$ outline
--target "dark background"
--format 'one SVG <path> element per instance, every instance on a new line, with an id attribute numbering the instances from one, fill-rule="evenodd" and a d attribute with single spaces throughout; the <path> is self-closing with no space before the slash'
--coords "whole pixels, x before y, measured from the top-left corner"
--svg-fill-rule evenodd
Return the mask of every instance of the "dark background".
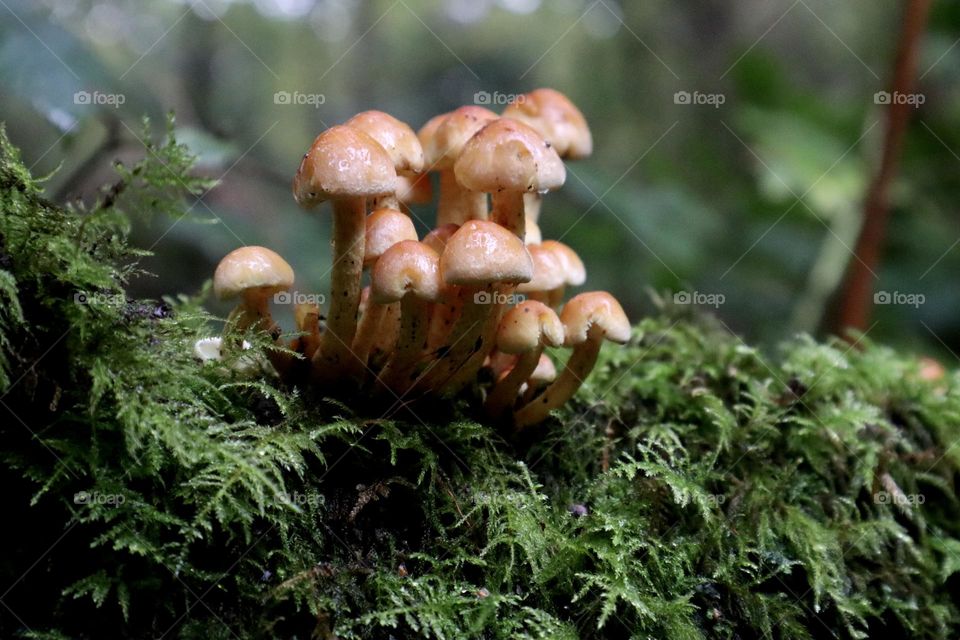
<path id="1" fill-rule="evenodd" d="M 367 108 L 383 109 L 419 128 L 431 115 L 489 97 L 491 109 L 510 95 L 547 85 L 567 93 L 587 116 L 596 140 L 594 157 L 569 165 L 567 185 L 546 200 L 542 222 L 545 237 L 559 238 L 579 250 L 588 267 L 589 287 L 612 290 L 634 319 L 654 311 L 653 293 L 671 299 L 675 290 L 710 296 L 722 321 L 746 338 L 770 344 L 797 331 L 816 331 L 855 245 L 862 200 L 882 145 L 883 109 L 874 98 L 889 82 L 903 5 L 897 2 L 801 0 L 728 2 L 477 0 L 267 0 L 245 1 L 1 0 L 0 5 L 0 117 L 36 174 L 49 174 L 48 195 L 59 202 L 94 198 L 98 186 L 111 180 L 112 160 L 132 161 L 143 154 L 140 118 L 149 114 L 159 130 L 166 111 L 176 112 L 178 136 L 200 155 L 200 170 L 221 184 L 189 206 L 188 219 L 137 224 L 135 240 L 155 253 L 144 265 L 158 277 L 135 282 L 135 293 L 152 296 L 197 291 L 222 255 L 241 244 L 265 244 L 285 256 L 298 274 L 298 289 L 325 291 L 329 253 L 326 209 L 310 215 L 297 209 L 288 186 L 302 154 L 319 131 Z M 922 47 L 917 91 L 923 96 L 910 124 L 899 177 L 892 187 L 893 214 L 882 266 L 875 270 L 874 290 L 912 296 L 923 303 L 877 306 L 867 336 L 954 362 L 950 350 L 960 349 L 960 291 L 955 283 L 960 260 L 960 127 L 960 4 L 937 2 Z M 721 104 L 677 104 L 676 93 L 684 91 Z M 305 96 L 316 104 L 284 104 L 276 92 Z M 433 221 L 428 207 L 415 211 L 425 225 Z"/>

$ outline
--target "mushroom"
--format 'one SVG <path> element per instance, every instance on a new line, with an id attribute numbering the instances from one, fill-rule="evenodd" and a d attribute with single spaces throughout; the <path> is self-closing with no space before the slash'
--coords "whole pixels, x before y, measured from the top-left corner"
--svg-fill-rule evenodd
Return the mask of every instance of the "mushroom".
<path id="1" fill-rule="evenodd" d="M 414 241 L 418 239 L 416 230 L 411 219 L 406 215 L 394 209 L 383 208 L 373 211 L 366 220 L 364 267 L 372 270 L 378 260 L 385 252 L 398 243 L 409 240 Z M 353 344 L 353 352 L 358 361 L 366 365 L 379 333 L 386 330 L 385 321 L 389 314 L 389 305 L 380 304 L 368 299 L 361 315 Z"/>
<path id="2" fill-rule="evenodd" d="M 358 362 L 350 353 L 355 333 L 360 297 L 364 250 L 366 198 L 386 195 L 394 192 L 396 185 L 396 170 L 390 157 L 380 144 L 360 130 L 345 126 L 334 126 L 319 135 L 302 161 L 293 182 L 294 197 L 302 207 L 311 208 L 326 200 L 333 200 L 333 260 L 329 316 L 320 347 L 314 357 L 314 372 L 320 380 L 329 379 L 341 373 L 349 374 L 359 369 Z"/>
<path id="3" fill-rule="evenodd" d="M 556 379 L 557 373 L 555 366 L 550 358 L 546 353 L 542 353 L 536 368 L 527 381 L 526 386 L 526 390 L 521 390 L 524 399 L 523 402 L 528 402 L 543 387 L 552 382 Z"/>
<path id="4" fill-rule="evenodd" d="M 537 131 L 555 150 L 561 158 L 574 160 L 584 158 L 591 154 L 593 145 L 591 132 L 581 111 L 563 94 L 553 89 L 541 88 L 519 96 L 504 109 L 502 116 L 523 122 Z M 538 192 L 524 195 L 527 215 L 534 222 L 538 221 L 542 198 Z"/>
<path id="5" fill-rule="evenodd" d="M 379 377 L 383 385 L 402 394 L 412 386 L 415 378 L 417 365 L 425 348 L 429 321 L 429 303 L 437 300 L 441 294 L 442 284 L 439 267 L 440 255 L 430 247 L 414 240 L 405 240 L 394 245 L 381 256 L 372 272 L 371 303 L 383 305 L 399 301 L 401 308 L 401 325 L 396 347 Z"/>
<path id="6" fill-rule="evenodd" d="M 400 209 L 398 193 L 405 189 L 405 183 L 400 178 L 421 173 L 425 164 L 423 150 L 415 132 L 405 123 L 382 111 L 370 110 L 359 113 L 348 120 L 345 125 L 363 132 L 378 142 L 388 154 L 393 162 L 398 176 L 396 184 L 392 193 L 376 198 L 373 208 L 389 207 L 393 209 Z"/>
<path id="7" fill-rule="evenodd" d="M 317 304 L 313 303 L 301 302 L 294 305 L 294 319 L 297 330 L 304 334 L 297 339 L 295 350 L 303 354 L 309 361 L 319 347 L 321 335 L 319 330 L 320 310 Z"/>
<path id="8" fill-rule="evenodd" d="M 548 303 L 549 292 L 564 286 L 565 276 L 559 261 L 553 252 L 539 244 L 527 245 L 527 249 L 530 254 L 534 270 L 533 278 L 529 282 L 518 285 L 516 291 L 525 297 L 543 302 Z"/>
<path id="9" fill-rule="evenodd" d="M 440 195 L 437 213 L 437 227 L 450 223 L 461 224 L 470 219 L 487 219 L 487 201 L 485 193 L 465 190 L 454 175 L 454 165 L 463 147 L 472 136 L 486 124 L 499 118 L 493 111 L 477 106 L 464 106 L 444 115 L 433 118 L 417 133 L 423 146 L 425 161 L 430 170 L 437 170 L 440 174 Z"/>
<path id="10" fill-rule="evenodd" d="M 561 375 L 541 393 L 515 413 L 514 421 L 517 429 L 541 422 L 552 410 L 561 406 L 574 395 L 594 367 L 604 338 L 619 343 L 627 343 L 631 334 L 631 326 L 622 308 L 615 298 L 606 292 L 590 292 L 577 295 L 565 305 L 560 317 L 565 327 L 565 345 L 574 349 Z"/>
<path id="11" fill-rule="evenodd" d="M 258 246 L 246 246 L 234 250 L 225 256 L 217 266 L 214 276 L 214 292 L 219 299 L 227 300 L 239 297 L 240 301 L 228 318 L 235 323 L 236 332 L 241 333 L 254 326 L 272 333 L 275 329 L 269 309 L 269 300 L 276 293 L 290 289 L 294 281 L 294 273 L 291 267 L 280 255 L 269 249 Z"/>
<path id="12" fill-rule="evenodd" d="M 479 369 L 492 341 L 488 335 L 495 329 L 500 307 L 501 285 L 511 285 L 528 281 L 533 275 L 532 263 L 523 243 L 514 235 L 501 226 L 489 221 L 471 220 L 462 225 L 448 240 L 440 260 L 440 268 L 444 283 L 461 287 L 462 310 L 443 346 L 440 361 L 425 379 L 427 389 L 437 389 L 446 382 L 473 356 L 478 355 L 480 359 Z"/>
<path id="13" fill-rule="evenodd" d="M 541 248 L 552 253 L 559 266 L 560 271 L 563 275 L 563 283 L 548 291 L 548 304 L 555 308 L 559 308 L 563 300 L 566 286 L 582 286 L 586 280 L 586 272 L 584 264 L 576 252 L 566 244 L 555 240 L 546 240 L 541 243 Z"/>
<path id="14" fill-rule="evenodd" d="M 515 120 L 501 118 L 487 124 L 465 144 L 454 166 L 457 181 L 468 190 L 492 193 L 492 207 L 490 218 L 523 239 L 526 231 L 523 194 L 527 192 L 547 191 L 559 188 L 565 181 L 565 168 L 559 156 L 535 130 Z"/>
<path id="15" fill-rule="evenodd" d="M 542 243 L 542 235 L 541 230 L 536 221 L 535 222 L 529 214 L 529 207 L 526 198 L 529 194 L 525 194 L 525 214 L 526 218 L 525 223 L 525 242 L 527 245 L 540 244 Z"/>
<path id="16" fill-rule="evenodd" d="M 495 385 L 485 403 L 485 412 L 494 417 L 498 417 L 515 404 L 521 387 L 536 371 L 545 347 L 560 347 L 564 341 L 564 326 L 554 311 L 540 301 L 528 300 L 509 310 L 500 321 L 496 335 L 497 350 L 501 353 L 519 356 L 513 367 Z"/>

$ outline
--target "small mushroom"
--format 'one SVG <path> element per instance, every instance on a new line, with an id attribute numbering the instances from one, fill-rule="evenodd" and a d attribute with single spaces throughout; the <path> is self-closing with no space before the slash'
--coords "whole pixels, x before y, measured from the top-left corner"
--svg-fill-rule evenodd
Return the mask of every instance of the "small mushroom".
<path id="1" fill-rule="evenodd" d="M 443 282 L 461 287 L 462 311 L 445 342 L 444 351 L 437 366 L 426 376 L 427 389 L 438 389 L 475 355 L 479 357 L 478 371 L 490 349 L 493 332 L 499 319 L 501 286 L 529 281 L 533 274 L 531 259 L 522 242 L 514 235 L 501 226 L 489 221 L 471 220 L 462 225 L 449 239 L 441 256 L 440 265 Z"/>
<path id="2" fill-rule="evenodd" d="M 574 349 L 561 375 L 539 395 L 534 398 L 515 413 L 514 422 L 518 429 L 540 422 L 548 417 L 550 411 L 561 406 L 574 395 L 595 365 L 603 339 L 625 344 L 631 336 L 631 326 L 622 308 L 615 298 L 606 292 L 588 292 L 576 296 L 565 305 L 560 317 L 565 327 L 565 345 Z"/>
<path id="3" fill-rule="evenodd" d="M 581 111 L 563 93 L 547 88 L 541 88 L 519 96 L 504 109 L 502 116 L 523 122 L 537 131 L 555 150 L 561 158 L 574 160 L 588 157 L 592 152 L 593 145 L 591 132 Z M 538 221 L 543 196 L 538 193 L 529 193 L 524 196 L 527 216 L 534 222 Z"/>
<path id="4" fill-rule="evenodd" d="M 435 117 L 420 129 L 418 136 L 423 146 L 426 164 L 431 169 L 440 173 L 440 194 L 437 213 L 437 227 L 450 223 L 461 224 L 470 219 L 487 219 L 487 199 L 485 193 L 466 190 L 458 181 L 454 173 L 454 165 L 464 146 L 471 137 L 486 124 L 499 118 L 493 111 L 477 106 L 464 106 L 444 115 Z"/>
<path id="5" fill-rule="evenodd" d="M 406 124 L 385 112 L 374 110 L 370 110 L 359 113 L 348 120 L 345 125 L 363 132 L 378 142 L 388 154 L 393 162 L 398 176 L 393 193 L 376 198 L 373 205 L 374 209 L 385 207 L 399 210 L 400 204 L 399 192 L 405 187 L 400 177 L 415 176 L 424 170 L 424 156 L 422 147 L 415 132 Z"/>
<path id="6" fill-rule="evenodd" d="M 490 218 L 523 239 L 526 231 L 523 193 L 555 190 L 564 184 L 566 174 L 563 163 L 557 154 L 537 132 L 525 124 L 505 117 L 488 123 L 465 144 L 454 166 L 457 181 L 468 190 L 492 193 L 492 206 Z"/>
<path id="7" fill-rule="evenodd" d="M 366 220 L 364 267 L 372 270 L 379 258 L 393 246 L 404 241 L 417 241 L 417 233 L 412 221 L 408 216 L 394 209 L 382 208 L 370 214 Z M 389 330 L 385 325 L 390 314 L 390 305 L 398 303 L 380 304 L 368 299 L 360 318 L 353 345 L 353 352 L 358 361 L 366 366 L 379 333 Z"/>
<path id="8" fill-rule="evenodd" d="M 528 300 L 512 308 L 503 316 L 498 327 L 496 337 L 497 348 L 500 353 L 516 355 L 518 359 L 508 373 L 497 382 L 486 400 L 485 409 L 490 416 L 498 417 L 508 410 L 513 408 L 522 385 L 533 375 L 538 366 L 545 347 L 560 347 L 564 341 L 564 326 L 554 311 L 541 302 Z"/>
<path id="9" fill-rule="evenodd" d="M 411 387 L 415 379 L 416 369 L 426 344 L 429 321 L 429 303 L 434 302 L 439 298 L 442 288 L 439 265 L 440 257 L 436 251 L 422 243 L 412 240 L 406 240 L 394 245 L 381 256 L 372 272 L 371 303 L 384 305 L 399 301 L 401 306 L 401 325 L 396 347 L 379 377 L 383 385 L 402 394 Z"/>
<path id="10" fill-rule="evenodd" d="M 566 244 L 555 240 L 547 240 L 541 243 L 541 248 L 552 253 L 558 264 L 563 277 L 563 283 L 548 291 L 548 304 L 557 310 L 562 303 L 565 292 L 566 286 L 582 286 L 586 280 L 586 270 L 584 264 L 576 252 Z"/>
<path id="11" fill-rule="evenodd" d="M 355 334 L 360 297 L 365 237 L 366 198 L 393 194 L 396 187 L 396 172 L 392 159 L 379 143 L 358 129 L 345 126 L 334 126 L 319 135 L 302 161 L 294 180 L 293 189 L 295 198 L 302 207 L 311 208 L 326 200 L 333 200 L 333 260 L 329 316 L 320 347 L 314 357 L 314 372 L 318 379 L 325 380 L 359 371 L 360 367 L 350 350 Z"/>
<path id="12" fill-rule="evenodd" d="M 240 302 L 230 315 L 230 320 L 234 322 L 236 331 L 241 333 L 254 326 L 271 333 L 275 329 L 269 309 L 270 297 L 279 292 L 289 290 L 295 280 L 292 268 L 280 255 L 269 249 L 258 246 L 245 246 L 230 252 L 219 262 L 214 275 L 214 292 L 219 299 L 227 300 L 239 297 Z"/>
<path id="13" fill-rule="evenodd" d="M 534 300 L 548 303 L 549 292 L 564 286 L 565 280 L 561 265 L 554 253 L 539 244 L 527 245 L 527 249 L 530 254 L 534 270 L 533 278 L 528 282 L 517 285 L 517 293 Z"/>

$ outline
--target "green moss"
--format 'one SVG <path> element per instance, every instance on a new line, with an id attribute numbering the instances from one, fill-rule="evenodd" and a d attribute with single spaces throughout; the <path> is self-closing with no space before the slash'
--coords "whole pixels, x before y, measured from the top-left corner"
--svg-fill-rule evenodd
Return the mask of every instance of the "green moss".
<path id="1" fill-rule="evenodd" d="M 326 399 L 308 390 L 286 388 L 271 378 L 241 378 L 225 366 L 202 366 L 190 355 L 193 340 L 218 331 L 196 299 L 128 300 L 123 291 L 142 254 L 126 244 L 131 215 L 182 215 L 181 197 L 210 186 L 189 175 L 190 157 L 168 134 L 88 210 L 64 209 L 47 202 L 5 138 L 0 139 L 0 430 L 8 543 L 0 567 L 6 585 L 0 624 L 3 637 L 127 637 L 553 638 L 956 637 L 960 626 L 955 572 L 960 568 L 960 513 L 956 496 L 960 400 L 955 373 L 935 384 L 921 381 L 915 361 L 863 340 L 859 348 L 798 338 L 768 357 L 705 319 L 665 315 L 642 320 L 629 347 L 604 351 L 600 366 L 571 405 L 522 438 L 475 419 L 471 403 L 420 406 L 394 415 L 359 410 L 370 403 L 358 398 Z"/>

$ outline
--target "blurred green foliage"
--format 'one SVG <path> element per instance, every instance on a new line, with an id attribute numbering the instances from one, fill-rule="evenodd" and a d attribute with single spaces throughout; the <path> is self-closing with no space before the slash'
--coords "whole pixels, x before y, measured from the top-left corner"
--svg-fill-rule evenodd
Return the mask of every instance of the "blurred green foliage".
<path id="1" fill-rule="evenodd" d="M 539 86 L 558 87 L 580 105 L 595 132 L 595 156 L 570 165 L 567 186 L 547 199 L 542 225 L 546 236 L 562 239 L 582 253 L 589 270 L 589 287 L 611 289 L 635 319 L 650 310 L 650 290 L 722 294 L 717 314 L 729 328 L 757 340 L 772 341 L 798 330 L 816 330 L 847 262 L 856 236 L 863 193 L 877 160 L 884 121 L 873 95 L 886 87 L 901 13 L 901 3 L 832 3 L 825 0 L 718 2 L 540 0 L 195 0 L 4 0 L 0 16 L 0 116 L 37 175 L 59 169 L 45 187 L 52 200 L 90 199 L 116 159 L 131 163 L 145 154 L 136 123 L 145 115 L 177 114 L 178 136 L 200 156 L 203 173 L 221 184 L 190 204 L 190 216 L 216 224 L 140 224 L 134 241 L 157 254 L 144 265 L 158 276 L 133 284 L 140 295 L 197 291 L 223 253 L 241 244 L 264 244 L 281 252 L 296 269 L 302 289 L 326 289 L 329 225 L 324 213 L 308 215 L 295 208 L 288 186 L 301 154 L 320 130 L 366 108 L 381 108 L 418 127 L 432 115 L 472 101 L 483 91 L 492 101 Z M 893 199 L 893 218 L 883 266 L 876 274 L 875 290 L 923 295 L 924 305 L 878 305 L 869 336 L 947 358 L 960 342 L 960 300 L 951 275 L 960 264 L 955 204 L 960 186 L 959 10 L 954 3 L 937 3 L 922 47 L 919 88 L 925 99 L 913 118 Z M 676 104 L 676 92 L 723 95 L 722 104 Z M 275 93 L 323 96 L 307 104 L 278 104 Z M 76 104 L 78 90 L 103 101 L 121 94 L 122 104 Z M 433 221 L 429 208 L 419 208 L 423 229 Z"/>

